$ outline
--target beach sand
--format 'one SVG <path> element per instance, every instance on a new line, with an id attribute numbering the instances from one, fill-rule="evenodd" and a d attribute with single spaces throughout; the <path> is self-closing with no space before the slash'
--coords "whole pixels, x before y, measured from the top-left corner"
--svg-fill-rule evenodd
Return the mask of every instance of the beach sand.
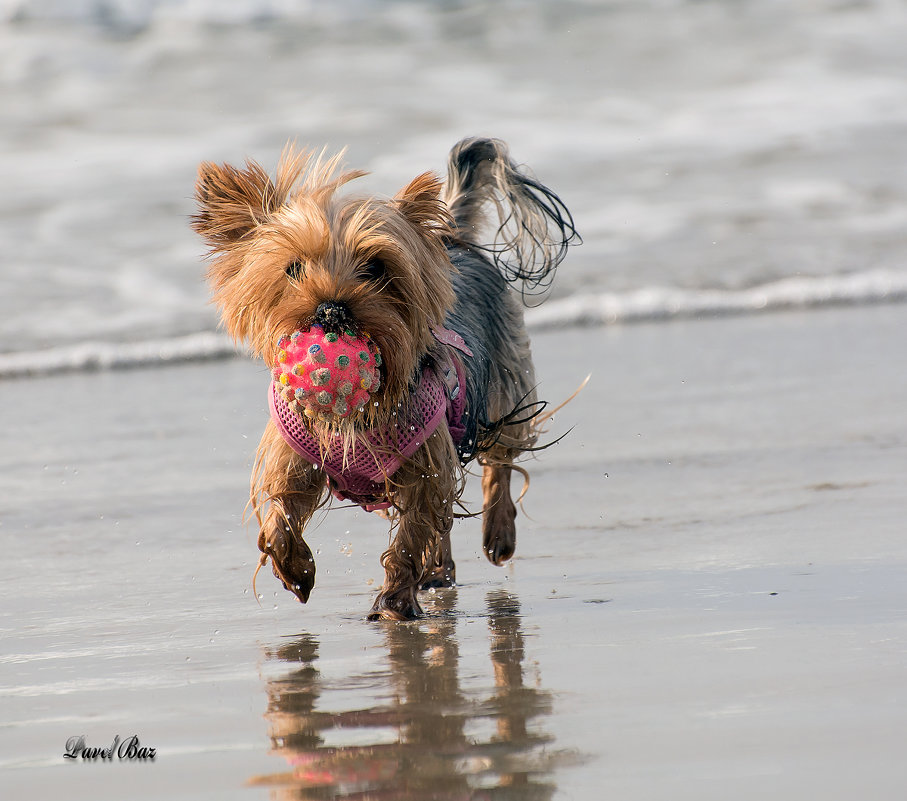
<path id="1" fill-rule="evenodd" d="M 533 474 L 513 563 L 496 569 L 481 557 L 478 521 L 460 521 L 453 532 L 460 586 L 425 596 L 426 620 L 408 624 L 368 623 L 364 617 L 382 577 L 377 560 L 387 541 L 384 521 L 354 509 L 332 510 L 309 535 L 320 571 L 310 603 L 301 607 L 264 569 L 252 594 L 256 531 L 242 523 L 251 459 L 266 417 L 267 370 L 245 359 L 3 382 L 1 535 L 5 555 L 0 684 L 0 796 L 11 799 L 503 798 L 508 799 L 896 799 L 907 783 L 902 744 L 907 740 L 907 495 L 903 479 L 907 460 L 907 305 L 889 305 L 538 333 L 533 337 L 542 398 L 562 400 L 592 371 L 589 386 L 555 419 L 550 436 L 570 433 L 527 465 Z M 154 762 L 66 760 L 66 741 L 79 735 L 98 748 L 137 735 L 142 746 L 157 749 Z"/>

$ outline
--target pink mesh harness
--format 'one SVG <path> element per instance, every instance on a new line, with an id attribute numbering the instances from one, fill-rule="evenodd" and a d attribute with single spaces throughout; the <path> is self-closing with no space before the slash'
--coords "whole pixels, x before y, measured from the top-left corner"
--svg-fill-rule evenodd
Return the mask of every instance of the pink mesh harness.
<path id="1" fill-rule="evenodd" d="M 460 335 L 450 330 L 435 327 L 431 331 L 439 342 L 447 346 L 445 360 L 424 369 L 409 404 L 409 420 L 402 419 L 390 429 L 364 432 L 359 437 L 367 442 L 345 453 L 340 443 L 324 452 L 301 418 L 291 410 L 273 381 L 269 388 L 269 403 L 271 416 L 283 438 L 294 451 L 325 471 L 333 494 L 339 499 L 353 501 L 368 511 L 386 509 L 394 505 L 388 496 L 388 480 L 399 468 L 425 441 L 445 419 L 455 445 L 460 442 L 466 430 L 462 420 L 466 399 L 465 373 L 461 361 L 453 352 L 454 348 L 469 356 L 471 352 Z"/>

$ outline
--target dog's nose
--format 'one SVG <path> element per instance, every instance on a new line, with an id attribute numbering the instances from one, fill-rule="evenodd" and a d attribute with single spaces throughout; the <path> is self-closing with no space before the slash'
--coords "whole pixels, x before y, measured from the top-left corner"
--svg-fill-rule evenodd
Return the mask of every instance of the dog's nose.
<path id="1" fill-rule="evenodd" d="M 327 301 L 322 303 L 317 307 L 314 318 L 315 323 L 319 324 L 328 332 L 332 332 L 339 333 L 348 328 L 351 322 L 351 316 L 346 306 L 342 303 L 334 301 Z"/>

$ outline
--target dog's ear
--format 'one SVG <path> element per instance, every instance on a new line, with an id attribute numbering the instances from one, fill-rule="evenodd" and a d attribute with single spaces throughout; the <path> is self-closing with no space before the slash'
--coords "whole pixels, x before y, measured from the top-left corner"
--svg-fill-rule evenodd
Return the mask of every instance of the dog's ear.
<path id="1" fill-rule="evenodd" d="M 192 228 L 203 237 L 214 250 L 222 250 L 228 248 L 269 217 L 280 205 L 274 185 L 265 171 L 256 163 L 249 160 L 243 170 L 229 165 L 219 165 L 204 161 L 199 168 L 195 195 L 199 210 L 191 219 Z"/>
<path id="2" fill-rule="evenodd" d="M 437 236 L 442 236 L 452 231 L 452 219 L 446 205 L 440 196 L 443 185 L 441 181 L 434 173 L 427 172 L 418 176 L 397 194 L 394 199 L 401 213 L 424 232 Z"/>

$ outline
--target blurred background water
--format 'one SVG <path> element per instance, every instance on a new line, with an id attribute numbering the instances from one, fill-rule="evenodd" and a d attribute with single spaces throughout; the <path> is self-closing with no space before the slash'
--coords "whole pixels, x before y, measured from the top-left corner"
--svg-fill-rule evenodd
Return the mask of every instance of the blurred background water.
<path id="1" fill-rule="evenodd" d="M 203 247 L 188 228 L 196 166 L 203 159 L 237 162 L 251 156 L 272 170 L 287 139 L 333 151 L 348 147 L 348 164 L 371 170 L 358 189 L 390 195 L 426 168 L 443 171 L 449 146 L 464 135 L 485 134 L 502 138 L 570 206 L 586 242 L 561 266 L 546 324 L 570 323 L 565 301 L 607 295 L 615 317 L 649 291 L 646 316 L 666 316 L 683 298 L 731 309 L 744 293 L 793 281 L 803 302 L 883 300 L 907 296 L 907 3 L 897 0 L 494 0 L 307 0 L 0 0 L 0 353 L 28 363 L 36 350 L 99 341 L 118 347 L 216 330 L 204 280 Z"/>

